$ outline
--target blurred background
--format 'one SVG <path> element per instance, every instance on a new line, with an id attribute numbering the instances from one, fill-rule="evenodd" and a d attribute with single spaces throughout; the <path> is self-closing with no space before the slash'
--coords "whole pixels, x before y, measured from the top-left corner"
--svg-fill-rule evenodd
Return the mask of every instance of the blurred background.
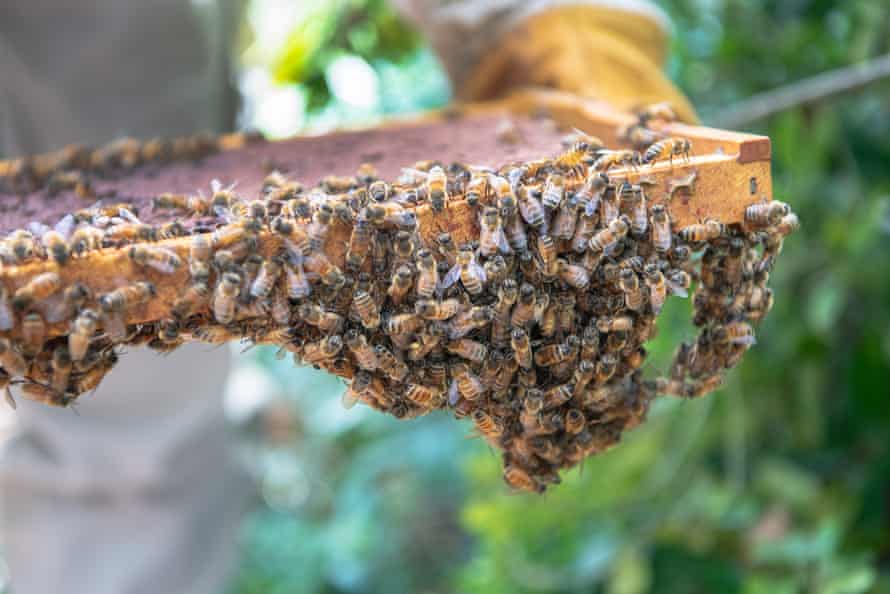
<path id="1" fill-rule="evenodd" d="M 617 448 L 584 464 L 544 497 L 509 494 L 501 482 L 498 457 L 465 427 L 439 415 L 402 423 L 360 407 L 344 412 L 337 401 L 344 386 L 336 379 L 276 361 L 271 352 L 257 350 L 242 361 L 228 396 L 233 415 L 245 422 L 245 457 L 260 480 L 262 497 L 242 530 L 243 559 L 233 592 L 603 592 L 618 594 L 693 592 L 835 594 L 890 590 L 890 166 L 890 81 L 856 93 L 788 110 L 741 127 L 773 137 L 775 197 L 793 204 L 803 228 L 788 241 L 773 280 L 777 306 L 759 330 L 759 342 L 721 391 L 699 401 L 660 400 L 644 425 Z M 316 1 L 252 0 L 247 13 L 242 60 L 243 123 L 276 136 L 374 122 L 391 115 L 442 106 L 450 99 L 447 80 L 424 41 L 393 14 L 384 0 Z M 719 120 L 724 109 L 755 93 L 890 52 L 890 17 L 885 0 L 771 2 L 767 0 L 676 0 L 661 2 L 676 28 L 668 72 L 694 102 L 705 122 Z M 663 365 L 671 347 L 690 334 L 682 304 L 667 314 L 652 365 Z"/>
<path id="2" fill-rule="evenodd" d="M 339 403 L 344 386 L 338 379 L 276 359 L 274 351 L 257 348 L 241 354 L 226 397 L 227 414 L 241 429 L 241 455 L 260 488 L 241 530 L 241 559 L 230 594 L 378 592 L 601 593 L 844 594 L 890 590 L 890 80 L 850 94 L 786 110 L 737 127 L 772 137 L 775 198 L 791 203 L 803 227 L 788 240 L 772 280 L 777 306 L 758 331 L 758 343 L 719 392 L 697 401 L 657 400 L 646 424 L 629 434 L 620 447 L 586 462 L 543 497 L 511 494 L 502 483 L 498 455 L 443 413 L 403 423 L 359 406 L 346 412 Z M 248 0 L 240 28 L 237 78 L 244 103 L 239 125 L 259 129 L 274 138 L 379 122 L 388 117 L 443 106 L 450 100 L 448 80 L 426 42 L 381 0 Z M 675 31 L 668 73 L 695 104 L 705 123 L 720 123 L 732 106 L 757 93 L 890 52 L 890 14 L 886 0 L 666 0 L 659 3 L 671 17 Z M 686 303 L 674 303 L 664 312 L 649 366 L 663 369 L 675 344 L 692 335 Z"/>

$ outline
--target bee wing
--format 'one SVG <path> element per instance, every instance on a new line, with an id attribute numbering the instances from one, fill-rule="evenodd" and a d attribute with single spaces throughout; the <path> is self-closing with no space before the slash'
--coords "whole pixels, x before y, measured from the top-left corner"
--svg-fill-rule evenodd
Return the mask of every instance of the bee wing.
<path id="1" fill-rule="evenodd" d="M 437 288 L 441 290 L 447 289 L 454 285 L 460 277 L 461 267 L 458 263 L 452 267 L 446 275 L 440 282 Z"/>
<path id="2" fill-rule="evenodd" d="M 341 403 L 344 409 L 348 410 L 352 408 L 359 402 L 359 398 L 357 394 L 350 389 L 348 387 L 341 396 Z"/>
<path id="3" fill-rule="evenodd" d="M 451 407 L 455 406 L 458 402 L 460 397 L 458 389 L 457 380 L 453 378 L 448 391 L 448 402 Z"/>
<path id="4" fill-rule="evenodd" d="M 215 216 L 224 220 L 230 224 L 235 222 L 235 218 L 231 213 L 229 209 L 224 206 L 220 205 L 214 205 L 213 209 Z"/>
<path id="5" fill-rule="evenodd" d="M 36 238 L 42 238 L 44 234 L 51 230 L 51 228 L 45 224 L 40 222 L 34 221 L 28 222 L 28 229 L 32 235 Z"/>
<path id="6" fill-rule="evenodd" d="M 598 195 L 594 195 L 593 197 L 588 200 L 585 206 L 585 215 L 589 217 L 593 216 L 596 212 L 599 206 L 600 199 Z"/>
<path id="7" fill-rule="evenodd" d="M 474 260 L 471 264 L 472 271 L 477 277 L 483 283 L 487 282 L 487 274 L 483 266 L 480 265 Z"/>
<path id="8" fill-rule="evenodd" d="M 297 246 L 288 238 L 284 238 L 285 245 L 287 246 L 286 255 L 287 262 L 292 266 L 302 268 L 304 257 L 301 249 Z"/>
<path id="9" fill-rule="evenodd" d="M 672 295 L 678 296 L 682 298 L 688 298 L 688 293 L 687 289 L 680 285 L 667 280 L 666 282 L 669 288 Z"/>
<path id="10" fill-rule="evenodd" d="M 141 220 L 132 212 L 129 209 L 121 207 L 118 211 L 119 216 L 124 220 L 131 223 L 137 224 L 141 224 Z"/>
<path id="11" fill-rule="evenodd" d="M 542 299 L 536 302 L 534 312 L 534 318 L 538 324 L 543 319 L 543 315 L 550 303 L 549 295 L 544 294 Z"/>
<path id="12" fill-rule="evenodd" d="M 223 184 L 218 179 L 214 178 L 215 179 L 212 179 L 210 183 L 211 189 L 214 193 L 218 192 L 223 189 Z"/>
<path id="13" fill-rule="evenodd" d="M 751 335 L 747 335 L 736 337 L 730 340 L 732 344 L 752 346 L 756 344 L 756 338 L 752 333 Z"/>
<path id="14" fill-rule="evenodd" d="M 397 181 L 399 183 L 408 186 L 412 186 L 427 179 L 427 172 L 422 171 L 412 168 L 402 168 L 401 172 L 402 172 Z"/>
<path id="15" fill-rule="evenodd" d="M 512 249 L 507 239 L 505 232 L 500 228 L 498 239 L 498 248 L 502 254 L 508 254 L 512 253 Z"/>
<path id="16" fill-rule="evenodd" d="M 74 216 L 69 213 L 59 220 L 54 227 L 54 230 L 68 240 L 76 227 L 76 222 Z"/>

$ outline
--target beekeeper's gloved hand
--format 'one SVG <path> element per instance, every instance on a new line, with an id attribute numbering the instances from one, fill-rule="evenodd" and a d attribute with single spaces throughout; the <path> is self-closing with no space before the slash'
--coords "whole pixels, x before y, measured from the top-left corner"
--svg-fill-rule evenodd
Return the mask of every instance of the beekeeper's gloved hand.
<path id="1" fill-rule="evenodd" d="M 628 110 L 644 105 L 665 101 L 670 103 L 681 120 L 695 122 L 697 118 L 691 104 L 662 72 L 670 27 L 667 17 L 653 3 L 637 0 L 592 0 L 573 2 L 546 0 L 527 2 L 519 0 L 395 0 L 395 5 L 425 33 L 442 60 L 451 78 L 457 99 L 476 101 L 494 99 L 522 87 L 548 87 L 606 101 L 616 107 Z"/>

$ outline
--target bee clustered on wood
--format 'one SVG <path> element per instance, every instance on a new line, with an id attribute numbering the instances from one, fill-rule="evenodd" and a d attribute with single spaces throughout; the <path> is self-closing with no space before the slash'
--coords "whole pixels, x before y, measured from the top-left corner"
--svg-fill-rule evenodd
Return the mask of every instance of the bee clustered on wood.
<path id="1" fill-rule="evenodd" d="M 650 128 L 643 113 L 631 133 L 636 150 L 606 150 L 597 138 L 576 132 L 557 157 L 493 168 L 420 161 L 390 184 L 380 179 L 372 166 L 363 166 L 354 176 L 326 178 L 311 189 L 276 171 L 268 175 L 259 196 L 242 196 L 233 188 L 215 184 L 211 195 L 158 195 L 152 208 L 181 217 L 162 226 L 144 224 L 127 204 L 97 205 L 66 216 L 54 227 L 14 231 L 0 245 L 4 282 L 0 287 L 0 358 L 2 387 L 20 383 L 24 397 L 63 407 L 97 386 L 115 363 L 122 345 L 143 345 L 168 353 L 187 341 L 271 343 L 292 354 L 295 361 L 327 370 L 349 381 L 343 404 L 361 403 L 399 418 L 413 418 L 441 408 L 472 420 L 480 435 L 503 452 L 506 483 L 516 489 L 539 492 L 560 480 L 558 472 L 618 443 L 624 431 L 640 424 L 658 393 L 693 398 L 714 390 L 754 341 L 754 328 L 774 302 L 767 281 L 784 239 L 799 223 L 786 204 L 774 200 L 750 205 L 741 225 L 709 220 L 679 228 L 671 224 L 670 202 L 651 203 L 642 184 L 631 184 L 627 173 L 664 160 L 684 159 L 693 148 L 687 139 L 665 137 Z M 655 334 L 657 317 L 669 296 L 687 297 L 692 292 L 698 339 L 680 345 L 667 377 L 644 378 L 645 342 Z M 85 279 L 67 283 L 68 270 L 100 253 L 123 270 L 113 287 L 98 288 Z M 0 171 L 0 184 L 49 184 L 59 171 L 44 167 L 38 177 L 32 165 Z M 68 172 L 97 163 L 95 158 L 62 158 L 55 169 Z M 145 162 L 149 143 L 129 149 Z M 158 305 L 160 290 L 175 291 L 169 302 Z M 159 318 L 145 318 L 152 304 L 165 313 Z M 26 272 L 27 282 L 9 284 Z M 694 192 L 694 176 L 683 186 Z"/>

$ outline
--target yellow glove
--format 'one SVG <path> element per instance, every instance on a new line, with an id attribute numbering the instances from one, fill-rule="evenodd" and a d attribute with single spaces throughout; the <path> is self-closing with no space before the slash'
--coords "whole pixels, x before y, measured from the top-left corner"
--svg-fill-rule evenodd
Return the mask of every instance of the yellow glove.
<path id="1" fill-rule="evenodd" d="M 680 120 L 692 123 L 698 122 L 694 109 L 685 97 L 662 72 L 666 49 L 666 34 L 660 24 L 645 14 L 595 5 L 558 6 L 535 13 L 510 30 L 472 68 L 457 94 L 461 99 L 476 101 L 496 98 L 522 86 L 537 86 L 553 88 L 591 98 L 601 99 L 619 108 L 628 110 L 650 104 L 665 101 L 671 104 Z"/>

